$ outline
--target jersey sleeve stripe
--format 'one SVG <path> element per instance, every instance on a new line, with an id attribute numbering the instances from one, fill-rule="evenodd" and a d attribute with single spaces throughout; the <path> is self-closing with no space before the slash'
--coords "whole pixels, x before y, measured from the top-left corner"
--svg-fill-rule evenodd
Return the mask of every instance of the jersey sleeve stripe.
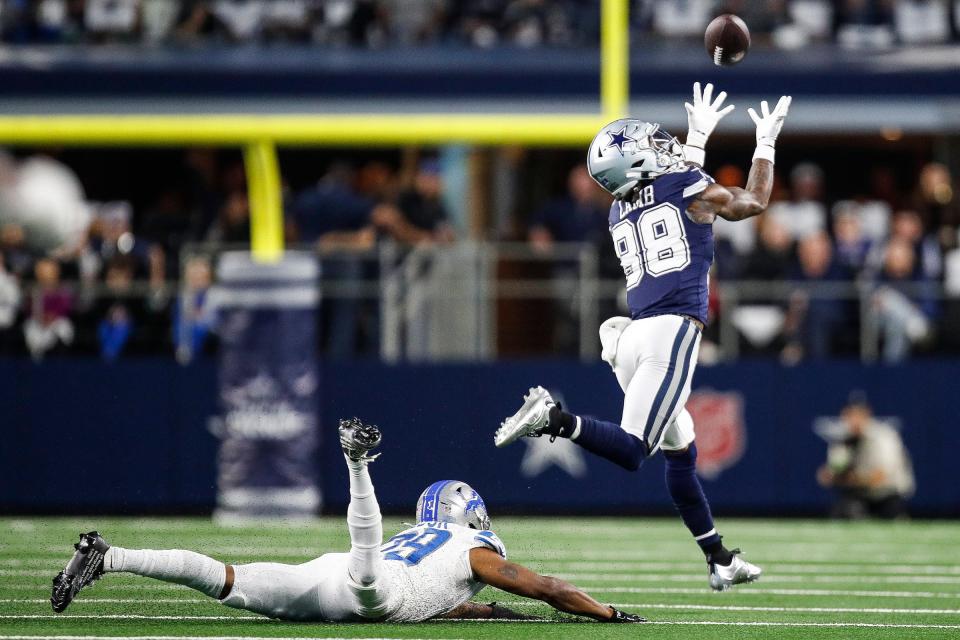
<path id="1" fill-rule="evenodd" d="M 708 179 L 704 178 L 685 188 L 683 192 L 682 197 L 685 199 L 703 192 L 711 183 Z"/>

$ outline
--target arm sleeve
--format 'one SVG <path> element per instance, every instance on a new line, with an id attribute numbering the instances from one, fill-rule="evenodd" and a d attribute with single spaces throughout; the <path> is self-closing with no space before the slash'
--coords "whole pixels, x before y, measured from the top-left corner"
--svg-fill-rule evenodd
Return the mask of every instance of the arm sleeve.
<path id="1" fill-rule="evenodd" d="M 715 181 L 712 177 L 700 169 L 693 169 L 684 174 L 684 180 L 677 186 L 683 190 L 681 195 L 684 209 L 684 212 L 695 199 Z"/>

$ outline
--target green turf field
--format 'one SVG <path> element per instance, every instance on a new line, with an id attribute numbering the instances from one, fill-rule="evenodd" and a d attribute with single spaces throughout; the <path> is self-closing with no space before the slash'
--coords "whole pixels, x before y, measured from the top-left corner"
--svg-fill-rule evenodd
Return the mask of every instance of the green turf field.
<path id="1" fill-rule="evenodd" d="M 97 527 L 111 543 L 133 547 L 194 549 L 232 563 L 264 560 L 297 563 L 329 551 L 345 551 L 348 541 L 342 519 L 330 517 L 315 525 L 221 528 L 204 519 L 0 519 L 0 640 L 16 638 L 192 637 L 237 638 L 295 637 L 300 638 L 658 638 L 960 638 L 960 523 L 845 524 L 811 521 L 724 520 L 719 523 L 728 542 L 738 545 L 767 572 L 760 582 L 720 594 L 708 590 L 701 555 L 677 519 L 494 519 L 494 524 L 513 559 L 580 585 L 599 599 L 650 617 L 650 624 L 615 626 L 593 623 L 571 624 L 572 618 L 552 614 L 550 608 L 487 589 L 477 598 L 482 601 L 499 600 L 550 619 L 544 622 L 519 623 L 483 622 L 349 625 L 284 623 L 229 609 L 188 589 L 131 576 L 110 575 L 80 595 L 65 614 L 53 615 L 48 602 L 50 580 L 69 558 L 77 533 Z M 387 519 L 387 533 L 402 528 L 398 519 Z"/>

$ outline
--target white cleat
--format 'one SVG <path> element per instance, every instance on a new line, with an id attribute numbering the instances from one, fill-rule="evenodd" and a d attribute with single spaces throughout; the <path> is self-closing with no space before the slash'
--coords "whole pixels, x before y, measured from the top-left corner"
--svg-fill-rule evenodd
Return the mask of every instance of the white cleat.
<path id="1" fill-rule="evenodd" d="M 495 433 L 494 442 L 497 447 L 504 447 L 522 437 L 540 437 L 549 424 L 549 411 L 556 404 L 548 391 L 540 386 L 529 389 L 528 393 L 524 398 L 524 404 L 514 415 L 506 419 Z"/>
<path id="2" fill-rule="evenodd" d="M 726 567 L 713 562 L 709 562 L 709 583 L 712 589 L 719 591 L 725 591 L 736 585 L 756 581 L 762 574 L 761 568 L 746 561 L 739 557 L 739 548 L 732 551 L 733 555 L 731 563 Z"/>

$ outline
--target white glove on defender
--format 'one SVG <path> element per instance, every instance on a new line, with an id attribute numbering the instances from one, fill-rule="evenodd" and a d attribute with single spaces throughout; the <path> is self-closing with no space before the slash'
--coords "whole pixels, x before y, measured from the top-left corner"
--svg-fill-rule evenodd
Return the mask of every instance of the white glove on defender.
<path id="1" fill-rule="evenodd" d="M 756 135 L 757 147 L 753 156 L 754 160 L 760 158 L 774 162 L 774 149 L 776 140 L 781 130 L 792 100 L 792 96 L 782 96 L 773 111 L 770 112 L 767 101 L 761 101 L 762 118 L 752 107 L 747 110 L 756 127 Z"/>
<path id="2" fill-rule="evenodd" d="M 688 130 L 684 150 L 687 161 L 703 166 L 705 156 L 705 146 L 709 137 L 721 119 L 735 109 L 734 104 L 720 109 L 728 94 L 723 90 L 714 101 L 712 97 L 713 85 L 709 82 L 701 92 L 700 82 L 695 82 L 693 88 L 693 104 L 685 103 L 685 107 L 688 115 Z"/>

